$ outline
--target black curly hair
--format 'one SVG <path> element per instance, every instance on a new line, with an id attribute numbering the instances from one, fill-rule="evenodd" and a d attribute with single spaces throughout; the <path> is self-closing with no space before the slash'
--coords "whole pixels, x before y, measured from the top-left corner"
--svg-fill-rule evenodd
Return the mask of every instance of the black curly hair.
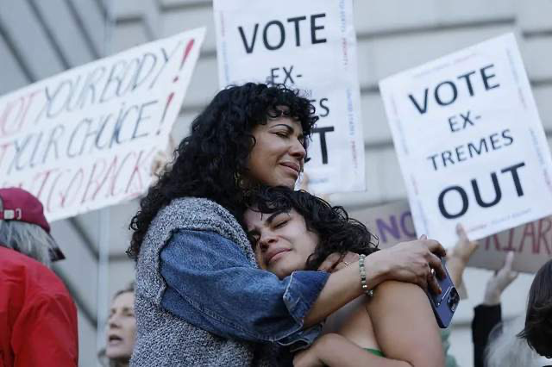
<path id="1" fill-rule="evenodd" d="M 340 206 L 331 206 L 328 202 L 305 191 L 295 191 L 286 187 L 280 186 L 276 187 L 263 187 L 252 193 L 246 198 L 246 202 L 252 210 L 267 214 L 280 213 L 286 213 L 294 209 L 305 219 L 307 229 L 317 234 L 320 242 L 307 260 L 306 270 L 316 270 L 331 253 L 338 253 L 344 256 L 348 252 L 368 255 L 378 250 L 379 239 L 367 229 L 365 225 L 358 221 L 349 217 L 345 209 Z"/>
<path id="2" fill-rule="evenodd" d="M 552 358 L 552 260 L 548 260 L 539 270 L 535 276 L 530 289 L 525 325 L 524 330 L 518 334 L 518 337 L 525 339 L 530 347 L 540 355 L 549 359 Z"/>
<path id="3" fill-rule="evenodd" d="M 227 209 L 238 218 L 245 208 L 243 203 L 244 189 L 237 178 L 247 176 L 247 164 L 249 155 L 255 143 L 251 130 L 257 125 L 267 123 L 267 114 L 278 110 L 277 106 L 286 106 L 290 109 L 284 113 L 296 119 L 301 123 L 303 129 L 305 150 L 314 125 L 318 118 L 315 114 L 315 109 L 308 99 L 299 96 L 299 91 L 289 89 L 284 86 L 249 83 L 241 86 L 231 86 L 219 92 L 205 109 L 192 123 L 190 135 L 183 139 L 174 153 L 173 159 L 155 185 L 150 188 L 147 194 L 140 202 L 141 208 L 132 219 L 130 226 L 133 233 L 127 256 L 137 260 L 141 245 L 151 222 L 162 208 L 166 206 L 174 199 L 187 196 L 207 198 L 216 202 Z"/>

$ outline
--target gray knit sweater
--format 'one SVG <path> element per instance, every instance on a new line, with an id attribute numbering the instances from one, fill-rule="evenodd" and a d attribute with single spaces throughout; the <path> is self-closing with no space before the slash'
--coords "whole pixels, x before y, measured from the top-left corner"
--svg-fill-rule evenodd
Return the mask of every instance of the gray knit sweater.
<path id="1" fill-rule="evenodd" d="M 137 337 L 131 361 L 131 366 L 277 366 L 276 355 L 279 349 L 272 344 L 258 344 L 241 340 L 232 340 L 211 334 L 188 323 L 184 320 L 168 312 L 161 307 L 161 299 L 167 286 L 160 272 L 160 253 L 176 230 L 198 230 L 215 232 L 234 242 L 240 247 L 251 263 L 251 267 L 257 268 L 253 252 L 245 233 L 234 217 L 225 209 L 214 202 L 199 198 L 180 198 L 172 201 L 170 205 L 161 210 L 151 224 L 141 247 L 136 270 L 135 310 L 137 325 Z"/>

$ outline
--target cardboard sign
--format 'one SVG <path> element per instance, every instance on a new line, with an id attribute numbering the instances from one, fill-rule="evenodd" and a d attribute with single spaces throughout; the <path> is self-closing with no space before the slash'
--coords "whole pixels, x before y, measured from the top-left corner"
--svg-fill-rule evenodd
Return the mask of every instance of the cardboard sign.
<path id="1" fill-rule="evenodd" d="M 454 243 L 456 238 L 455 227 L 458 222 L 463 223 L 470 238 L 475 240 L 552 214 L 552 161 L 549 149 L 514 36 L 508 34 L 460 51 L 419 67 L 388 78 L 379 83 L 408 195 L 417 233 L 425 234 L 445 244 Z"/>
<path id="2" fill-rule="evenodd" d="M 301 90 L 303 96 L 311 100 L 320 118 L 315 129 L 308 153 L 311 160 L 306 165 L 311 191 L 319 194 L 340 192 L 361 191 L 365 190 L 365 170 L 362 126 L 360 118 L 360 91 L 357 74 L 356 40 L 353 25 L 352 0 L 329 1 L 311 0 L 282 0 L 275 3 L 269 0 L 214 0 L 214 6 L 220 86 L 224 88 L 229 85 L 255 82 L 284 84 L 291 88 Z"/>
<path id="3" fill-rule="evenodd" d="M 152 178 L 152 161 L 157 151 L 165 149 L 172 126 L 177 117 L 197 59 L 204 36 L 204 29 L 198 29 L 147 44 L 70 70 L 28 86 L 0 98 L 0 187 L 22 187 L 37 196 L 44 205 L 47 218 L 52 221 L 97 209 L 139 196 L 147 190 Z"/>
<path id="4" fill-rule="evenodd" d="M 534 273 L 545 263 L 552 258 L 552 215 L 490 236 L 478 241 L 479 247 L 470 259 L 468 266 L 494 270 L 500 269 L 503 265 L 506 253 L 512 250 L 516 253 L 512 269 L 523 272 Z M 375 234 L 379 237 L 380 248 L 388 248 L 398 243 L 418 239 L 415 231 L 411 212 L 407 201 L 403 200 L 377 207 L 349 212 L 350 216 L 362 222 Z M 447 248 L 453 247 L 456 243 L 456 238 L 453 243 L 441 243 Z"/>

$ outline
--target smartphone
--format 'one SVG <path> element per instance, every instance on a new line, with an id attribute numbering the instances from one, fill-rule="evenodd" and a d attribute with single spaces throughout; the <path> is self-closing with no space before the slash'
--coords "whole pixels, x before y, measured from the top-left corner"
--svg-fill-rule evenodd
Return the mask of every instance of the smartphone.
<path id="1" fill-rule="evenodd" d="M 436 278 L 442 290 L 442 294 L 434 294 L 430 291 L 428 291 L 428 296 L 439 327 L 446 328 L 450 325 L 452 318 L 458 306 L 460 300 L 460 296 L 451 279 L 444 260 L 442 260 L 443 267 L 446 273 L 446 277 L 443 279 Z"/>

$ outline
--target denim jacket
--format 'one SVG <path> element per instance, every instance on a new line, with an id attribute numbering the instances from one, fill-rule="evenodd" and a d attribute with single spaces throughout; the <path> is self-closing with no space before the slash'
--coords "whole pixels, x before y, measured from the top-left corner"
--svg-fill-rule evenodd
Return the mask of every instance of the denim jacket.
<path id="1" fill-rule="evenodd" d="M 226 238 L 212 232 L 182 230 L 176 233 L 161 253 L 161 273 L 168 285 L 162 300 L 162 306 L 190 323 L 214 334 L 228 338 L 236 338 L 258 342 L 274 342 L 284 345 L 292 345 L 296 348 L 311 344 L 320 332 L 320 326 L 301 331 L 305 316 L 316 299 L 328 278 L 328 273 L 312 271 L 297 271 L 282 280 L 272 273 L 252 267 L 245 255 L 236 244 Z"/>
<path id="2" fill-rule="evenodd" d="M 237 221 L 225 208 L 208 199 L 188 197 L 175 199 L 154 218 L 141 245 L 136 267 L 135 309 L 137 330 L 131 366 L 274 366 L 282 363 L 282 345 L 308 344 L 318 335 L 320 327 L 302 331 L 305 316 L 328 279 L 329 274 L 321 272 L 296 272 L 282 281 L 274 275 L 258 268 L 251 246 L 245 233 Z"/>

